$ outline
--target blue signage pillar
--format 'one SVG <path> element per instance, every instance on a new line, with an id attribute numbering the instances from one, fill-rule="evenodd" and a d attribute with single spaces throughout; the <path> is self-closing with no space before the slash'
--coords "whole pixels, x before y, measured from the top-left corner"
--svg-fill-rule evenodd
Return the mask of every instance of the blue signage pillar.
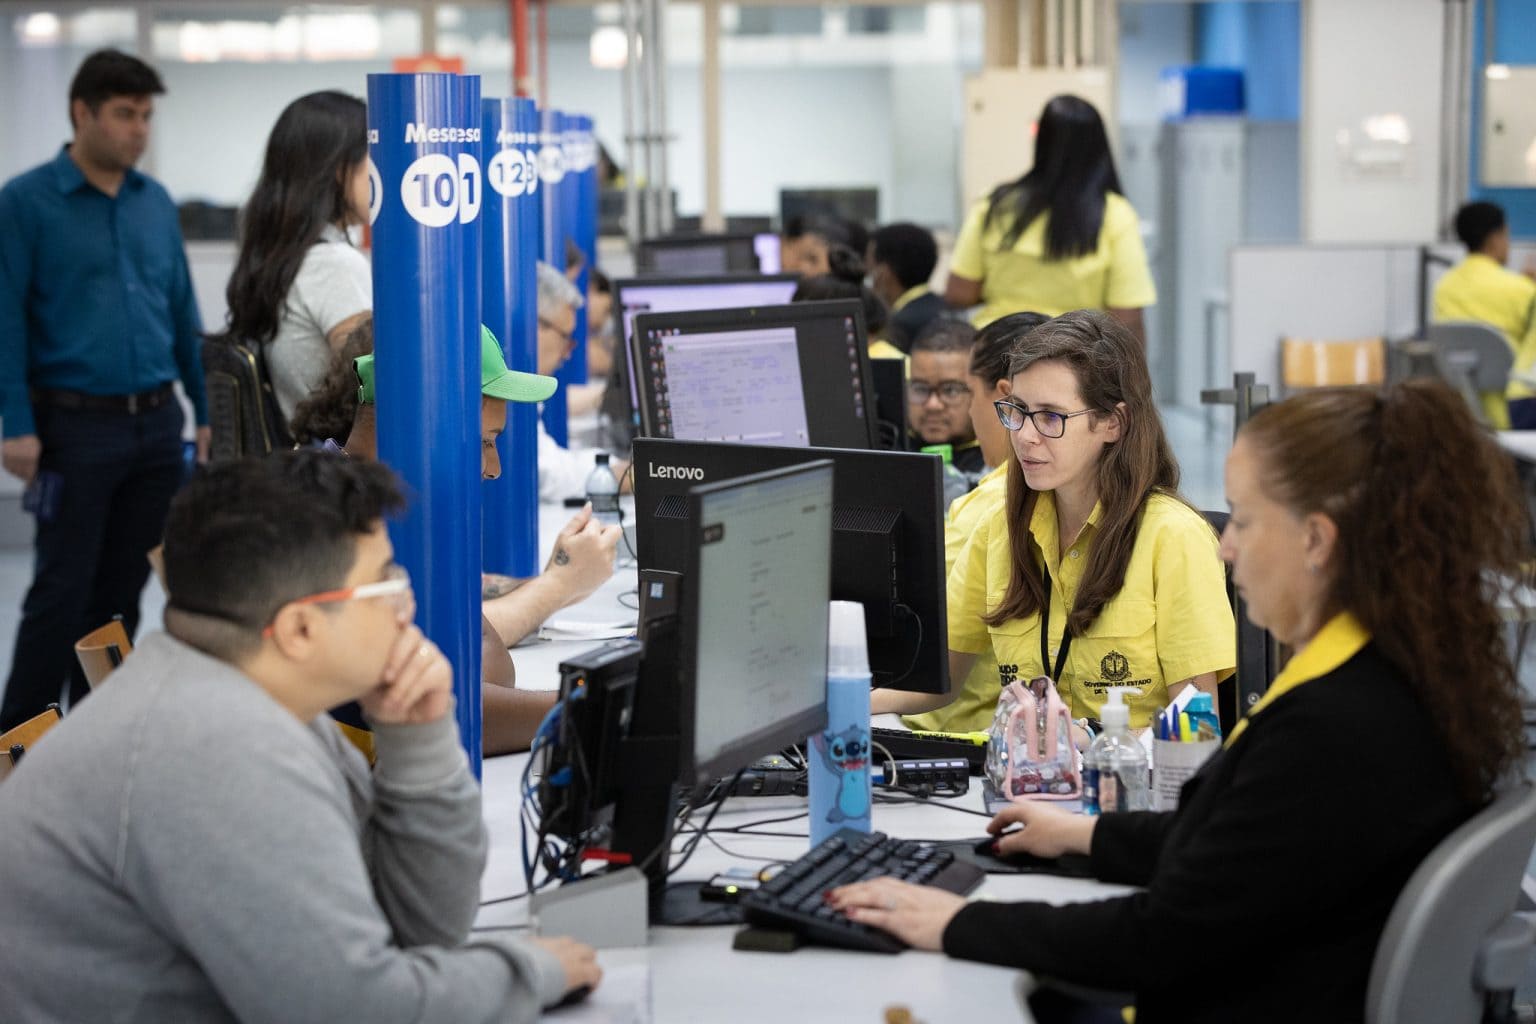
<path id="1" fill-rule="evenodd" d="M 541 245 L 541 260 L 562 274 L 566 265 L 566 241 L 569 236 L 569 227 L 565 220 L 564 194 L 566 171 L 563 141 L 564 115 L 555 110 L 542 110 L 541 115 L 541 131 L 539 161 L 542 190 L 543 231 Z M 567 397 L 564 386 L 570 379 L 563 368 L 555 374 L 562 386 L 544 404 L 542 416 L 546 430 L 554 441 L 563 446 L 568 443 Z"/>
<path id="2" fill-rule="evenodd" d="M 535 101 L 525 98 L 483 99 L 482 122 L 486 184 L 482 226 L 484 248 L 482 318 L 501 342 L 508 366 L 517 371 L 537 373 L 536 265 L 542 221 L 537 190 L 538 122 Z M 538 574 L 538 487 L 536 407 L 526 403 L 508 403 L 508 426 L 498 443 L 502 471 L 499 479 L 485 483 L 483 491 L 485 571 L 526 578 Z"/>
<path id="3" fill-rule="evenodd" d="M 577 166 L 574 211 L 575 215 L 574 241 L 585 257 L 584 270 L 579 286 L 584 297 L 589 295 L 591 272 L 597 268 L 597 244 L 599 225 L 599 190 L 596 142 L 593 119 L 584 115 L 574 117 L 576 140 Z M 580 380 L 588 381 L 589 374 L 586 350 L 593 329 L 585 308 L 582 313 L 581 341 L 578 346 L 581 372 Z"/>
<path id="4" fill-rule="evenodd" d="M 480 564 L 481 523 L 479 398 L 480 214 L 482 204 L 480 79 L 443 74 L 377 74 L 368 76 L 368 121 L 373 199 L 373 265 L 379 457 L 402 477 L 413 503 L 390 530 L 397 560 L 408 569 L 415 584 L 418 624 L 453 664 L 460 735 L 477 778 L 481 767 Z"/>

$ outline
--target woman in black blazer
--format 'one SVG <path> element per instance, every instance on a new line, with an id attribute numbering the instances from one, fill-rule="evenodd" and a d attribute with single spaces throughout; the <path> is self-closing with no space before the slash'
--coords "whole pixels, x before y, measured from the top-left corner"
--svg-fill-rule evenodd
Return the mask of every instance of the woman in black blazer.
<path id="1" fill-rule="evenodd" d="M 1519 764 L 1524 746 L 1517 689 L 1491 579 L 1515 580 L 1526 552 L 1524 511 L 1509 460 L 1471 417 L 1461 397 L 1436 382 L 1413 381 L 1387 390 L 1332 389 L 1309 392 L 1263 410 L 1243 429 L 1226 463 L 1226 486 L 1233 513 L 1221 546 L 1252 619 L 1297 652 L 1267 693 L 1183 791 L 1177 812 L 1079 816 L 1041 804 L 1014 804 L 990 822 L 1003 852 L 1086 853 L 1100 879 L 1145 886 L 1127 897 L 1065 905 L 977 902 L 883 878 L 835 892 L 836 904 L 856 920 L 889 930 L 916 947 L 1025 969 L 1092 986 L 1135 991 L 1138 1024 L 1166 1021 L 1361 1021 L 1373 953 L 1392 905 L 1415 868 L 1436 844 L 1489 799 L 1494 785 Z"/>

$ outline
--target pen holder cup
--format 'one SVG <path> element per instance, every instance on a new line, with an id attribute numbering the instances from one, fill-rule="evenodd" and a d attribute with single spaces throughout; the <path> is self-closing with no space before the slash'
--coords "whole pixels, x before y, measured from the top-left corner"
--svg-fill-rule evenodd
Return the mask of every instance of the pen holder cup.
<path id="1" fill-rule="evenodd" d="M 1181 787 L 1222 744 L 1213 740 L 1187 743 L 1154 739 L 1152 753 L 1152 810 L 1171 811 L 1177 809 Z"/>

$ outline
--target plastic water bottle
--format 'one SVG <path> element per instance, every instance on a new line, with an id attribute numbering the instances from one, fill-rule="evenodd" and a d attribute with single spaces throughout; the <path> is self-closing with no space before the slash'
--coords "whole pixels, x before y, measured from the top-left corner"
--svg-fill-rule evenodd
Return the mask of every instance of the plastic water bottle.
<path id="1" fill-rule="evenodd" d="M 809 767 L 809 820 L 810 844 L 812 848 L 840 829 L 850 828 L 863 832 L 870 832 L 872 795 L 870 764 L 870 673 L 866 643 L 864 608 L 857 602 L 832 601 L 829 609 L 827 702 L 829 723 L 825 730 L 810 737 L 807 752 Z"/>
<path id="2" fill-rule="evenodd" d="M 1083 758 L 1083 811 L 1091 815 L 1105 812 L 1146 810 L 1150 808 L 1149 767 L 1145 750 L 1129 728 L 1129 709 L 1122 701 L 1120 687 L 1111 687 L 1101 713 L 1104 731 L 1093 743 Z"/>
<path id="3" fill-rule="evenodd" d="M 953 446 L 949 444 L 923 446 L 921 451 L 925 453 L 937 454 L 943 459 L 943 497 L 944 507 L 946 510 L 954 499 L 969 492 L 972 485 L 966 475 L 953 465 Z"/>
<path id="4" fill-rule="evenodd" d="M 586 480 L 586 495 L 592 506 L 594 516 L 604 525 L 618 525 L 621 521 L 619 501 L 619 484 L 609 464 L 610 458 L 608 452 L 597 452 L 596 457 L 596 464 Z"/>

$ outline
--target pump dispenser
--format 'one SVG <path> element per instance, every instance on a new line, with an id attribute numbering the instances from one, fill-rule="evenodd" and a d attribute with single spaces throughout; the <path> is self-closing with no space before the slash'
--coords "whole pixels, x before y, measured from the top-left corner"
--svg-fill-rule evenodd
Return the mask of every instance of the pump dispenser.
<path id="1" fill-rule="evenodd" d="M 1135 687 L 1110 687 L 1100 713 L 1104 731 L 1094 742 L 1084 756 L 1083 785 L 1083 810 L 1090 815 L 1103 812 L 1145 810 L 1150 807 L 1148 760 L 1144 749 L 1129 728 L 1129 707 L 1123 703 L 1122 691 L 1141 692 Z"/>

